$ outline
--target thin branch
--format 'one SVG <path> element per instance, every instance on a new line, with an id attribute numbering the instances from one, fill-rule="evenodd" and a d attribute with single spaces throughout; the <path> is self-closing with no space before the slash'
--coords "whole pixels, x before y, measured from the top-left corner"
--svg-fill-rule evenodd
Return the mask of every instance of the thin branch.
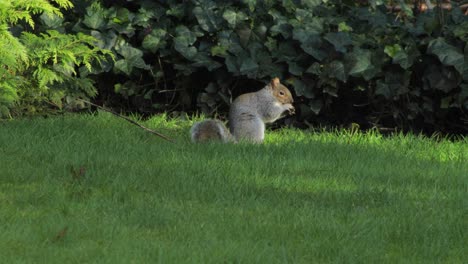
<path id="1" fill-rule="evenodd" d="M 126 120 L 127 121 L 159 137 L 163 139 L 172 143 L 174 143 L 174 141 L 166 136 L 160 133 L 150 129 L 134 121 L 129 118 L 119 114 L 111 110 L 93 103 L 82 99 L 77 99 L 82 101 L 84 101 L 83 102 L 96 107 L 107 112 L 111 113 L 116 116 Z"/>

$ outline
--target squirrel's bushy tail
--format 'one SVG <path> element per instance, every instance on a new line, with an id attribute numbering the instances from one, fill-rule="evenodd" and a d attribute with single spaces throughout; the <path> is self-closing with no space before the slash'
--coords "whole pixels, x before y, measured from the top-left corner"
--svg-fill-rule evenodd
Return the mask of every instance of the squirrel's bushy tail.
<path id="1" fill-rule="evenodd" d="M 222 122 L 218 120 L 210 119 L 195 123 L 192 127 L 190 131 L 191 138 L 194 143 L 202 142 L 215 141 L 219 141 L 225 143 L 234 141 L 232 136 L 229 131 L 226 127 Z"/>

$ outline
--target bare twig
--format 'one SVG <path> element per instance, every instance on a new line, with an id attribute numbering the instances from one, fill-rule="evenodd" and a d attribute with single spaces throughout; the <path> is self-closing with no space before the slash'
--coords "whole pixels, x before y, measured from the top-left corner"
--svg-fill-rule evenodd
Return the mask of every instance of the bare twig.
<path id="1" fill-rule="evenodd" d="M 83 102 L 96 107 L 107 112 L 111 113 L 116 116 L 126 120 L 127 121 L 159 137 L 163 139 L 172 143 L 174 143 L 174 141 L 166 136 L 160 133 L 146 127 L 134 121 L 129 118 L 119 114 L 111 110 L 101 106 L 88 101 L 81 99 L 77 99 L 82 101 L 84 101 Z"/>
<path id="2" fill-rule="evenodd" d="M 58 234 L 53 237 L 52 242 L 57 242 L 61 240 L 66 236 L 68 229 L 68 228 L 66 225 Z"/>

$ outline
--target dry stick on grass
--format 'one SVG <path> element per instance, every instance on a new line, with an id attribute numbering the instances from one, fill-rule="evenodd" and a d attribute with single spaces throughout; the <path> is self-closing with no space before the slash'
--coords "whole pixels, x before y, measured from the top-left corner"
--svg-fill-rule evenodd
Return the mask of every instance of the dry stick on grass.
<path id="1" fill-rule="evenodd" d="M 87 104 L 92 105 L 100 109 L 113 114 L 114 115 L 126 120 L 127 121 L 159 137 L 163 139 L 172 143 L 174 143 L 174 141 L 166 136 L 160 133 L 150 129 L 130 119 L 111 110 L 101 106 L 85 100 L 81 99 L 78 100 L 80 100 Z"/>

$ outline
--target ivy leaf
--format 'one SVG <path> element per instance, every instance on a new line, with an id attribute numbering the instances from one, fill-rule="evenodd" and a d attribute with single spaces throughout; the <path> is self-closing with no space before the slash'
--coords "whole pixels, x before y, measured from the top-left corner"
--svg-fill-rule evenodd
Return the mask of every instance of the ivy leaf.
<path id="1" fill-rule="evenodd" d="M 385 97 L 386 99 L 390 99 L 392 95 L 391 91 L 389 87 L 384 81 L 380 80 L 379 79 L 376 83 L 376 87 L 375 94 L 377 95 L 381 95 Z"/>
<path id="2" fill-rule="evenodd" d="M 84 19 L 83 22 L 86 26 L 92 29 L 102 29 L 106 23 L 104 19 L 106 16 L 104 9 L 98 4 L 94 4 L 92 5 L 86 9 L 86 14 Z"/>
<path id="3" fill-rule="evenodd" d="M 225 62 L 227 68 L 229 72 L 236 74 L 240 73 L 239 72 L 240 67 L 235 56 L 231 56 L 231 55 L 226 57 Z"/>
<path id="4" fill-rule="evenodd" d="M 195 62 L 191 65 L 198 67 L 204 67 L 208 69 L 209 71 L 213 71 L 213 70 L 221 67 L 222 65 L 218 62 L 213 60 L 204 52 L 198 52 L 194 60 Z"/>
<path id="5" fill-rule="evenodd" d="M 322 72 L 322 67 L 319 63 L 315 62 L 305 71 L 308 73 L 314 74 L 315 75 L 320 76 Z"/>
<path id="6" fill-rule="evenodd" d="M 454 27 L 453 32 L 454 35 L 462 40 L 466 42 L 468 42 L 468 21 L 464 21 L 464 22 Z M 462 17 L 466 17 L 465 15 Z"/>
<path id="7" fill-rule="evenodd" d="M 465 61 L 464 66 L 464 70 L 462 76 L 462 78 L 463 80 L 468 82 L 468 45 L 465 45 L 464 52 Z"/>
<path id="8" fill-rule="evenodd" d="M 123 56 L 123 59 L 117 60 L 115 63 L 114 68 L 119 71 L 123 72 L 129 76 L 134 68 L 139 68 L 148 70 L 150 67 L 145 62 L 142 57 L 144 56 L 142 51 L 127 44 L 125 44 L 117 49 L 118 53 Z"/>
<path id="9" fill-rule="evenodd" d="M 291 83 L 293 86 L 297 96 L 303 96 L 310 99 L 315 97 L 315 96 L 312 89 L 314 87 L 309 86 L 303 81 L 296 78 L 292 78 L 288 80 L 288 83 Z"/>
<path id="10" fill-rule="evenodd" d="M 252 35 L 252 30 L 249 28 L 245 28 L 237 30 L 237 33 L 239 37 L 240 42 L 243 46 L 247 46 Z"/>
<path id="11" fill-rule="evenodd" d="M 322 5 L 322 0 L 303 0 L 301 1 L 303 5 L 309 8 L 313 8 L 320 5 L 321 3 Z"/>
<path id="12" fill-rule="evenodd" d="M 384 52 L 389 56 L 392 58 L 392 62 L 395 64 L 399 64 L 403 69 L 409 69 L 413 64 L 416 58 L 420 55 L 419 50 L 414 46 L 416 45 L 412 44 L 404 50 L 399 44 L 395 44 L 393 45 L 389 45 L 385 46 Z"/>
<path id="13" fill-rule="evenodd" d="M 385 55 L 386 53 L 389 57 L 394 58 L 398 52 L 402 51 L 402 47 L 398 44 L 393 44 L 395 45 L 386 45 L 384 49 Z"/>
<path id="14" fill-rule="evenodd" d="M 165 30 L 161 29 L 154 29 L 150 34 L 145 37 L 142 43 L 142 47 L 154 53 L 161 47 L 164 47 L 166 44 L 165 37 L 167 32 Z"/>
<path id="15" fill-rule="evenodd" d="M 255 11 L 255 7 L 257 4 L 257 0 L 242 0 L 242 2 L 247 4 L 249 8 L 249 9 L 251 12 Z"/>
<path id="16" fill-rule="evenodd" d="M 251 73 L 257 71 L 257 70 L 259 66 L 252 58 L 245 58 L 247 59 L 243 59 L 241 64 L 240 71 L 242 73 L 246 74 Z"/>
<path id="17" fill-rule="evenodd" d="M 288 61 L 289 68 L 289 72 L 297 76 L 302 76 L 304 69 L 295 62 L 294 61 L 290 61 L 289 63 Z"/>
<path id="18" fill-rule="evenodd" d="M 186 58 L 190 60 L 192 60 L 195 56 L 197 54 L 197 50 L 193 45 L 197 39 L 195 34 L 189 30 L 186 26 L 178 26 L 176 29 L 176 35 L 177 35 L 174 39 L 174 44 L 175 42 L 174 48 L 182 55 Z"/>
<path id="19" fill-rule="evenodd" d="M 166 10 L 166 15 L 171 16 L 173 16 L 180 19 L 180 18 L 184 17 L 185 13 L 185 5 L 181 3 L 179 4 L 170 5 L 170 8 Z"/>
<path id="20" fill-rule="evenodd" d="M 223 17 L 229 24 L 231 28 L 235 28 L 237 24 L 248 19 L 248 17 L 242 12 L 236 12 L 232 10 L 228 9 L 223 13 Z"/>
<path id="21" fill-rule="evenodd" d="M 374 70 L 371 59 L 372 55 L 371 51 L 357 48 L 352 52 L 345 55 L 345 59 L 346 63 L 345 65 L 348 70 L 348 74 L 354 76 L 361 76 L 368 80 L 369 80 L 373 77 L 372 74 L 368 74 L 367 71 Z"/>
<path id="22" fill-rule="evenodd" d="M 401 9 L 405 14 L 408 17 L 412 18 L 414 16 L 413 13 L 413 12 L 410 6 L 403 0 L 399 0 L 398 2 L 399 2 Z"/>
<path id="23" fill-rule="evenodd" d="M 341 32 L 348 32 L 353 31 L 352 27 L 350 27 L 350 26 L 345 23 L 347 22 L 340 22 L 338 25 L 338 31 Z"/>
<path id="24" fill-rule="evenodd" d="M 227 54 L 228 47 L 221 45 L 215 45 L 217 46 L 212 46 L 210 50 L 212 56 L 216 56 L 225 57 Z"/>
<path id="25" fill-rule="evenodd" d="M 329 77 L 335 78 L 343 82 L 346 82 L 347 78 L 346 71 L 345 73 L 345 68 L 343 62 L 335 60 L 331 62 L 326 66 L 326 71 Z"/>
<path id="26" fill-rule="evenodd" d="M 113 31 L 111 31 L 104 33 L 94 30 L 93 29 L 90 33 L 97 41 L 96 45 L 100 48 L 103 49 L 112 49 L 115 45 L 118 39 L 117 34 Z"/>
<path id="27" fill-rule="evenodd" d="M 429 42 L 429 45 L 427 51 L 429 54 L 433 54 L 437 56 L 441 62 L 441 63 L 445 65 L 454 66 L 457 71 L 461 74 L 463 74 L 464 66 L 465 61 L 463 53 L 457 48 L 447 43 L 444 39 L 439 37 L 439 38 L 433 40 Z"/>
<path id="28" fill-rule="evenodd" d="M 320 36 L 316 34 L 307 34 L 306 32 L 300 31 L 295 31 L 295 39 L 300 39 L 301 43 L 301 47 L 304 51 L 318 60 L 321 61 L 327 57 L 327 55 L 321 48 L 322 41 L 321 40 Z"/>
<path id="29" fill-rule="evenodd" d="M 218 28 L 218 24 L 221 22 L 216 18 L 218 17 L 215 13 L 214 8 L 215 10 L 216 6 L 213 2 L 209 1 L 210 2 L 203 2 L 203 5 L 199 6 L 197 6 L 193 9 L 193 13 L 197 19 L 197 20 L 199 24 L 202 29 L 208 32 L 213 32 L 217 30 Z"/>
<path id="30" fill-rule="evenodd" d="M 309 104 L 310 109 L 317 115 L 319 114 L 323 106 L 323 104 L 322 100 L 316 99 L 317 100 L 312 100 Z"/>
<path id="31" fill-rule="evenodd" d="M 45 25 L 47 25 L 48 28 L 55 29 L 63 26 L 63 21 L 64 21 L 63 17 L 58 16 L 58 15 L 50 13 L 43 13 L 40 17 L 40 18 Z"/>
<path id="32" fill-rule="evenodd" d="M 456 24 L 459 24 L 465 21 L 466 21 L 465 14 L 463 13 L 461 8 L 453 8 L 450 13 L 452 21 Z"/>
<path id="33" fill-rule="evenodd" d="M 458 80 L 454 69 L 436 65 L 428 65 L 423 76 L 424 84 L 424 88 L 428 90 L 432 89 L 436 89 L 448 93 L 454 89 L 458 86 Z"/>
<path id="34" fill-rule="evenodd" d="M 352 43 L 351 38 L 347 32 L 330 32 L 325 35 L 324 39 L 326 40 L 334 46 L 337 51 L 344 53 L 346 53 L 347 50 L 345 46 L 353 44 Z"/>
<path id="35" fill-rule="evenodd" d="M 338 87 L 335 85 L 326 85 L 325 87 L 324 85 L 323 92 L 328 94 L 334 97 L 338 97 Z"/>
<path id="36" fill-rule="evenodd" d="M 275 25 L 270 28 L 271 35 L 274 36 L 281 34 L 285 39 L 289 39 L 292 33 L 291 33 L 293 28 L 292 27 L 290 24 L 284 23 L 280 23 L 276 25 Z"/>
<path id="37" fill-rule="evenodd" d="M 461 83 L 460 86 L 461 90 L 458 96 L 458 102 L 460 105 L 464 105 L 465 108 L 468 109 L 468 84 L 466 83 Z"/>

